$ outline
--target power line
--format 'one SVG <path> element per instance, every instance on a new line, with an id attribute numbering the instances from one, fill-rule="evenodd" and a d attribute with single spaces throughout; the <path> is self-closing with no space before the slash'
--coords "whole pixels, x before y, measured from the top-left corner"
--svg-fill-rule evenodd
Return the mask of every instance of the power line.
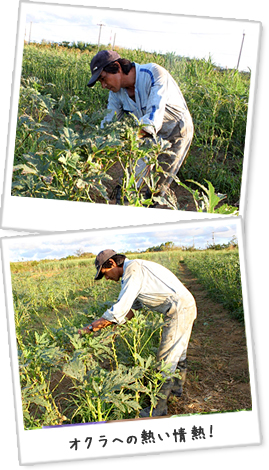
<path id="1" fill-rule="evenodd" d="M 129 31 L 141 32 L 169 34 L 179 34 L 179 31 L 164 30 L 154 30 L 131 28 L 109 25 L 109 28 L 115 29 L 119 29 Z M 180 34 L 186 35 L 189 34 L 189 35 L 212 36 L 233 36 L 231 35 L 237 36 L 237 34 L 235 33 L 223 32 L 214 32 L 210 33 L 206 32 L 187 32 L 185 31 Z M 89 28 L 89 24 L 79 23 L 74 23 L 73 26 L 77 26 L 85 28 Z M 48 24 L 55 25 L 55 23 L 51 22 L 34 22 L 34 24 Z M 66 27 L 69 23 L 65 24 L 62 24 L 56 26 L 58 27 L 62 26 Z M 97 26 L 106 26 L 106 24 L 97 24 Z M 96 25 L 91 25 L 91 27 L 96 27 Z"/>

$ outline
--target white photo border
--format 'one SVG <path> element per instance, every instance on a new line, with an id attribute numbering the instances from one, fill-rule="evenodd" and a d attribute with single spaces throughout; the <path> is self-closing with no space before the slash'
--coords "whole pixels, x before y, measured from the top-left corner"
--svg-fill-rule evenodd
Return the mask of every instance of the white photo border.
<path id="1" fill-rule="evenodd" d="M 175 222 L 179 220 L 186 220 L 227 217 L 218 214 L 200 213 L 185 211 L 177 211 L 165 209 L 153 209 L 129 207 L 68 201 L 50 200 L 11 196 L 11 186 L 15 141 L 20 79 L 21 75 L 22 59 L 25 30 L 25 21 L 26 15 L 36 3 L 21 0 L 19 10 L 15 64 L 12 88 L 12 96 L 6 162 L 4 187 L 2 201 L 2 228 L 35 232 L 42 232 L 96 228 L 116 227 L 120 226 L 158 223 L 161 216 L 162 222 Z M 251 73 L 251 79 L 249 99 L 249 105 L 245 143 L 244 164 L 243 168 L 239 214 L 244 216 L 247 192 L 246 190 L 251 140 L 258 65 L 258 55 L 261 30 L 261 23 L 247 20 L 247 24 L 252 24 L 256 31 L 256 55 L 254 60 L 255 66 Z M 99 9 L 94 6 L 79 6 L 71 4 L 64 5 L 44 2 L 52 8 L 56 5 L 65 8 L 74 6 L 81 9 L 90 8 Z M 225 20 L 223 21 L 242 22 L 242 28 L 245 23 L 238 19 L 212 18 L 212 21 Z M 149 12 L 153 14 L 161 14 L 157 12 Z M 57 213 L 57 218 L 51 215 Z M 127 9 L 123 11 L 133 12 Z M 188 18 L 196 18 L 194 15 Z M 42 7 L 42 2 L 38 3 Z"/>
<path id="2" fill-rule="evenodd" d="M 10 351 L 11 359 L 19 454 L 20 465 L 75 460 L 137 455 L 188 450 L 251 445 L 257 445 L 261 443 L 257 394 L 251 332 L 251 323 L 248 302 L 248 298 L 243 240 L 243 230 L 241 217 L 236 218 L 232 218 L 197 221 L 110 229 L 87 231 L 83 234 L 94 238 L 106 235 L 108 240 L 120 234 L 137 234 L 145 232 L 156 231 L 178 230 L 190 227 L 199 227 L 207 225 L 216 229 L 221 226 L 235 223 L 239 250 L 245 323 L 252 401 L 252 410 L 244 411 L 199 415 L 191 415 L 169 418 L 142 419 L 129 421 L 62 426 L 47 429 L 25 430 L 23 426 L 23 421 L 20 384 L 19 379 L 17 350 L 10 266 L 10 251 L 13 246 L 26 240 L 32 243 L 45 239 L 52 240 L 60 234 L 31 235 L 15 237 L 7 237 L 2 240 L 2 258 L 5 289 Z M 143 431 L 150 431 L 160 438 L 153 443 L 144 446 L 140 437 Z M 205 428 L 206 438 L 201 440 L 191 440 L 191 430 L 193 426 Z M 180 442 L 173 433 L 181 428 L 186 428 L 186 442 Z M 62 238 L 68 237 L 71 232 L 61 234 Z M 81 234 L 81 232 L 72 232 L 74 234 Z M 133 442 L 136 436 L 137 442 Z"/>

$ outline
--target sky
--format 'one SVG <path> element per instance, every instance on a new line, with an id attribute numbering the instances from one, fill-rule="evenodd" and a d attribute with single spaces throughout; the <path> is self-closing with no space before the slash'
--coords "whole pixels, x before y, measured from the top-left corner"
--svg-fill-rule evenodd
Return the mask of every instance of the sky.
<path id="1" fill-rule="evenodd" d="M 129 251 L 145 251 L 148 247 L 156 246 L 169 241 L 173 242 L 177 246 L 191 247 L 193 244 L 196 249 L 206 248 L 207 245 L 213 244 L 213 237 L 215 244 L 228 243 L 234 236 L 237 238 L 236 224 L 232 224 L 222 225 L 210 223 L 207 225 L 202 224 L 190 226 L 182 228 L 168 226 L 167 228 L 159 226 L 151 229 L 145 227 L 138 230 L 118 230 L 91 232 L 76 232 L 52 235 L 22 236 L 18 238 L 9 240 L 9 248 L 10 262 L 49 259 L 58 259 L 73 255 L 79 250 L 82 252 L 90 252 L 96 255 L 104 249 L 109 248 L 113 249 L 119 253 Z"/>
<path id="2" fill-rule="evenodd" d="M 76 42 L 80 41 L 92 44 L 97 44 L 100 36 L 100 43 L 106 45 L 110 44 L 121 47 L 145 50 L 151 52 L 171 53 L 187 57 L 204 58 L 208 60 L 210 56 L 215 65 L 231 68 L 236 68 L 239 62 L 239 70 L 251 70 L 255 67 L 258 45 L 258 22 L 235 20 L 229 20 L 181 16 L 182 15 L 140 12 L 92 7 L 76 7 L 34 3 L 27 6 L 27 12 L 25 20 L 24 37 L 26 41 L 40 42 L 44 40 L 52 42 L 59 42 L 63 41 Z"/>

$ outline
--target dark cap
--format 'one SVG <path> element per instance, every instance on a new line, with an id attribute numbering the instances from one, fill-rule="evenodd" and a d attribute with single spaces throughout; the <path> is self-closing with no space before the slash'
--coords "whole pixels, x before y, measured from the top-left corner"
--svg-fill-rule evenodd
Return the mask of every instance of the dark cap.
<path id="1" fill-rule="evenodd" d="M 108 260 L 112 257 L 117 254 L 114 250 L 110 249 L 106 249 L 106 250 L 101 251 L 97 256 L 95 260 L 95 266 L 97 270 L 95 278 L 95 280 L 98 280 L 102 278 L 103 276 L 102 272 L 101 274 L 102 265 Z"/>
<path id="2" fill-rule="evenodd" d="M 87 86 L 91 87 L 95 84 L 104 68 L 112 62 L 116 61 L 120 58 L 119 54 L 115 51 L 111 51 L 103 50 L 97 53 L 93 58 L 90 65 L 91 69 L 92 76 L 90 80 L 87 85 Z"/>

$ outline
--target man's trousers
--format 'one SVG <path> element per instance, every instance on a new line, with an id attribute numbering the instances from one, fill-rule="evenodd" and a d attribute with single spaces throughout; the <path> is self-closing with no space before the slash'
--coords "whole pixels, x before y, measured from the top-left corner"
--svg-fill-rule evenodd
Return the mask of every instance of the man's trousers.
<path id="1" fill-rule="evenodd" d="M 178 362 L 185 361 L 187 354 L 187 350 L 191 334 L 194 321 L 197 315 L 197 310 L 195 300 L 191 301 L 189 296 L 185 299 L 180 299 L 175 295 L 170 301 L 170 307 L 164 316 L 165 325 L 163 327 L 161 341 L 157 355 L 157 360 L 162 361 L 170 365 L 170 369 L 172 373 L 176 370 Z"/>

